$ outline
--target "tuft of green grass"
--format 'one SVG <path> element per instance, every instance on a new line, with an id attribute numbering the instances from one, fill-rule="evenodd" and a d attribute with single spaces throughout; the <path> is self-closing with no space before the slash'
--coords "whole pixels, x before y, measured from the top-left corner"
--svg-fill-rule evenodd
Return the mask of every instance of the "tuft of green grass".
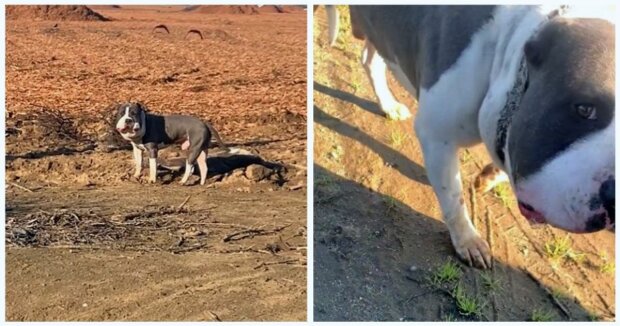
<path id="1" fill-rule="evenodd" d="M 474 297 L 467 295 L 459 284 L 455 288 L 452 294 L 455 300 L 456 300 L 456 304 L 460 314 L 466 316 L 480 316 L 483 308 L 479 298 Z"/>
<path id="2" fill-rule="evenodd" d="M 462 274 L 462 272 L 458 265 L 454 262 L 450 260 L 439 267 L 435 270 L 431 276 L 430 281 L 431 284 L 437 286 L 447 283 L 451 283 L 455 282 L 459 280 Z"/>
<path id="3" fill-rule="evenodd" d="M 491 273 L 489 272 L 485 272 L 481 274 L 482 281 L 485 288 L 490 292 L 497 292 L 502 289 L 501 283 L 500 280 L 495 279 Z"/>
<path id="4" fill-rule="evenodd" d="M 338 145 L 334 145 L 330 151 L 328 153 L 328 157 L 333 160 L 337 162 L 339 162 L 344 152 L 342 146 Z"/>
<path id="5" fill-rule="evenodd" d="M 559 259 L 565 257 L 570 250 L 571 250 L 570 245 L 570 240 L 568 236 L 562 238 L 555 238 L 551 241 L 545 244 L 545 252 L 549 258 L 554 259 Z"/>
<path id="6" fill-rule="evenodd" d="M 601 265 L 600 268 L 600 272 L 603 273 L 611 275 L 615 275 L 615 263 L 613 262 L 606 262 Z"/>
<path id="7" fill-rule="evenodd" d="M 606 274 L 615 275 L 615 263 L 614 261 L 610 261 L 609 257 L 606 251 L 602 251 L 598 253 L 598 254 L 603 263 L 600 267 L 599 265 L 599 271 Z"/>
<path id="8" fill-rule="evenodd" d="M 324 186 L 328 187 L 333 185 L 335 181 L 334 180 L 333 178 L 327 175 L 321 175 L 316 178 L 315 179 L 315 185 L 320 186 Z"/>
<path id="9" fill-rule="evenodd" d="M 599 317 L 596 313 L 590 312 L 588 314 L 588 319 L 591 321 L 599 321 L 601 320 L 600 315 Z"/>
<path id="10" fill-rule="evenodd" d="M 493 195 L 501 201 L 504 206 L 508 206 L 510 205 L 512 200 L 511 193 L 511 189 L 509 184 L 507 183 L 499 183 L 492 189 Z"/>
<path id="11" fill-rule="evenodd" d="M 565 300 L 569 298 L 569 295 L 567 294 L 563 291 L 559 289 L 552 289 L 551 295 L 557 300 Z"/>
<path id="12" fill-rule="evenodd" d="M 458 321 L 455 316 L 452 315 L 452 314 L 442 315 L 442 320 L 448 322 L 454 322 Z"/>
<path id="13" fill-rule="evenodd" d="M 564 259 L 574 261 L 575 263 L 579 263 L 583 262 L 585 258 L 585 254 L 576 252 L 571 248 L 570 237 L 566 236 L 562 238 L 555 238 L 551 241 L 545 244 L 545 252 L 550 259 L 557 261 Z"/>
<path id="14" fill-rule="evenodd" d="M 361 83 L 359 81 L 355 80 L 350 83 L 350 85 L 353 89 L 353 93 L 355 94 L 359 93 L 358 92 L 361 88 Z"/>
<path id="15" fill-rule="evenodd" d="M 383 201 L 386 206 L 387 213 L 388 212 L 394 211 L 397 208 L 398 200 L 393 197 L 389 196 L 384 196 Z"/>
<path id="16" fill-rule="evenodd" d="M 393 129 L 390 133 L 389 138 L 390 145 L 396 149 L 401 149 L 405 143 L 406 143 L 409 138 L 409 137 L 406 133 L 402 131 L 397 129 Z"/>
<path id="17" fill-rule="evenodd" d="M 553 319 L 553 315 L 552 313 L 548 311 L 544 311 L 541 309 L 535 309 L 532 313 L 530 320 L 532 321 L 541 322 L 545 322 L 552 321 Z"/>

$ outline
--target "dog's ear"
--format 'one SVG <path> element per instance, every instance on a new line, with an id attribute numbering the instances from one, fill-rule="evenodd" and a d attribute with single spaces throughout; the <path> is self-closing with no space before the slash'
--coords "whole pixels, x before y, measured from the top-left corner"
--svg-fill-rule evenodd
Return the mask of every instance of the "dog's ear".
<path id="1" fill-rule="evenodd" d="M 523 49 L 527 62 L 533 67 L 539 67 L 546 61 L 549 56 L 550 49 L 552 49 L 554 45 L 558 31 L 561 31 L 567 25 L 556 19 L 552 19 L 548 24 L 535 34 L 531 39 L 526 42 Z"/>
<path id="2" fill-rule="evenodd" d="M 141 102 L 136 102 L 136 103 L 138 106 L 139 107 L 146 113 L 150 112 L 149 111 L 147 107 Z"/>
<path id="3" fill-rule="evenodd" d="M 524 53 L 527 61 L 530 65 L 534 67 L 538 67 L 542 64 L 544 60 L 545 54 L 543 50 L 544 47 L 541 46 L 540 41 L 537 36 L 537 38 L 530 40 L 525 44 L 524 49 Z"/>

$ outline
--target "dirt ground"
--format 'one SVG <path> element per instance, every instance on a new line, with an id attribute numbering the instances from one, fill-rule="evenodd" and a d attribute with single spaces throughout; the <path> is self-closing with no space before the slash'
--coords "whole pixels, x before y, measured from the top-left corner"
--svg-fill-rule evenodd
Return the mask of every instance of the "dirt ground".
<path id="1" fill-rule="evenodd" d="M 25 16 L 7 21 L 6 26 L 6 152 L 6 319 L 11 321 L 82 320 L 306 320 L 306 12 L 294 9 L 286 13 L 234 14 L 206 14 L 180 6 L 95 6 L 91 7 L 110 21 L 43 20 Z M 180 173 L 160 169 L 157 185 L 144 184 L 146 169 L 140 182 L 129 179 L 133 171 L 131 150 L 115 136 L 106 122 L 111 104 L 139 99 L 157 114 L 190 114 L 212 123 L 228 146 L 241 149 L 264 161 L 217 171 L 210 168 L 221 156 L 209 157 L 210 175 L 206 186 L 196 185 L 198 177 L 193 176 L 188 187 L 179 186 Z M 161 151 L 160 159 L 180 162 L 185 154 L 173 146 Z M 190 28 L 200 30 L 204 39 L 195 34 L 185 35 Z M 171 33 L 153 28 L 164 23 Z"/>
<path id="2" fill-rule="evenodd" d="M 519 212 L 509 187 L 501 187 L 488 194 L 475 194 L 472 185 L 474 179 L 489 160 L 481 146 L 461 151 L 460 161 L 468 205 L 475 225 L 491 246 L 495 262 L 494 269 L 486 272 L 465 266 L 457 260 L 447 230 L 440 217 L 440 209 L 426 177 L 420 147 L 412 129 L 412 120 L 397 122 L 385 120 L 360 62 L 362 43 L 351 36 L 347 12 L 341 8 L 341 29 L 336 47 L 328 47 L 326 14 L 322 7 L 315 12 L 314 29 L 314 174 L 315 178 L 314 239 L 314 316 L 315 320 L 504 320 L 615 320 L 614 274 L 615 268 L 614 234 L 606 231 L 584 235 L 570 234 L 547 226 L 533 230 Z M 416 101 L 391 79 L 391 84 L 397 98 L 416 112 Z M 457 268 L 450 268 L 450 262 L 456 263 Z"/>

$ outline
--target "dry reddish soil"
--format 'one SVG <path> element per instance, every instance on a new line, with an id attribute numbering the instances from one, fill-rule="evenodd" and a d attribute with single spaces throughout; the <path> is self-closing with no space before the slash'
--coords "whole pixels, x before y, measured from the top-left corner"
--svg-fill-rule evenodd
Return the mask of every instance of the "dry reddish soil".
<path id="1" fill-rule="evenodd" d="M 306 320 L 306 12 L 250 15 L 202 14 L 184 10 L 184 6 L 95 6 L 91 8 L 111 21 L 67 21 L 56 18 L 33 20 L 33 10 L 19 9 L 24 14 L 7 21 L 6 30 L 6 184 L 6 319 L 14 321 L 83 320 Z M 139 181 L 129 180 L 133 170 L 131 150 L 112 133 L 107 120 L 113 103 L 139 99 L 157 114 L 189 114 L 211 122 L 229 146 L 249 152 L 258 164 L 228 166 L 229 158 L 216 150 L 210 151 L 210 176 L 206 186 L 198 186 L 194 175 L 186 187 L 178 185 L 181 172 L 160 169 L 157 183 L 152 185 Z M 161 150 L 161 163 L 182 163 L 184 153 L 174 146 Z M 201 31 L 205 39 L 186 34 L 191 28 Z M 165 23 L 170 33 L 152 28 Z M 224 169 L 212 169 L 219 163 Z"/>
<path id="2" fill-rule="evenodd" d="M 314 29 L 314 173 L 315 179 L 314 252 L 314 316 L 315 320 L 573 320 L 615 320 L 614 273 L 614 234 L 606 231 L 593 234 L 577 235 L 549 227 L 533 229 L 519 213 L 509 187 L 492 193 L 475 194 L 471 184 L 489 159 L 481 146 L 460 152 L 461 169 L 469 207 L 476 227 L 491 245 L 495 262 L 494 269 L 486 272 L 468 267 L 457 261 L 447 230 L 440 217 L 440 209 L 427 179 L 420 147 L 412 128 L 412 120 L 401 122 L 388 121 L 382 114 L 360 62 L 362 42 L 351 37 L 347 11 L 341 9 L 341 30 L 336 47 L 328 47 L 326 14 L 322 7 L 315 12 Z M 457 262 L 461 275 L 456 282 L 431 282 L 438 268 L 450 261 Z M 416 113 L 416 101 L 390 78 L 396 96 Z M 468 314 L 458 307 L 455 292 L 457 287 L 461 290 L 460 303 L 474 299 L 479 312 Z M 562 256 L 545 247 L 566 236 L 568 245 Z"/>

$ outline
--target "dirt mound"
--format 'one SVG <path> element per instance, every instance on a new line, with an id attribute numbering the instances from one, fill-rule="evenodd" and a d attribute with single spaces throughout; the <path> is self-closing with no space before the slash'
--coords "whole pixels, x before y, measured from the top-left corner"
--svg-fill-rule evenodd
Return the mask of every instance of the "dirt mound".
<path id="1" fill-rule="evenodd" d="M 266 5 L 258 8 L 259 12 L 264 13 L 289 13 L 303 11 L 303 8 L 298 6 L 286 5 L 287 6 L 281 5 Z"/>
<path id="2" fill-rule="evenodd" d="M 298 6 L 291 6 L 269 5 L 262 6 L 254 5 L 207 5 L 203 6 L 189 6 L 184 9 L 186 11 L 190 11 L 208 14 L 249 14 L 272 13 L 289 13 L 303 10 L 303 8 Z"/>
<path id="3" fill-rule="evenodd" d="M 108 21 L 109 19 L 83 5 L 40 5 L 34 6 L 10 5 L 6 7 L 6 20 L 21 20 L 25 19 L 46 20 L 79 21 Z"/>

